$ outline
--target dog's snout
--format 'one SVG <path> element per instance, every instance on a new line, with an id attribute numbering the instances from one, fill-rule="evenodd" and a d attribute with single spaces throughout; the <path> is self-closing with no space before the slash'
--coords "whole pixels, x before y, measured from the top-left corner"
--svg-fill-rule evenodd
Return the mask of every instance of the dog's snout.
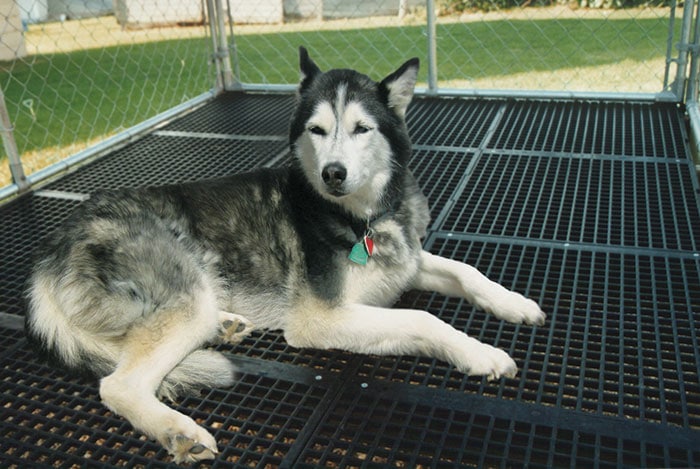
<path id="1" fill-rule="evenodd" d="M 330 163 L 323 168 L 322 173 L 322 178 L 325 184 L 330 186 L 337 187 L 341 185 L 345 180 L 347 176 L 347 169 L 342 164 L 338 163 Z"/>

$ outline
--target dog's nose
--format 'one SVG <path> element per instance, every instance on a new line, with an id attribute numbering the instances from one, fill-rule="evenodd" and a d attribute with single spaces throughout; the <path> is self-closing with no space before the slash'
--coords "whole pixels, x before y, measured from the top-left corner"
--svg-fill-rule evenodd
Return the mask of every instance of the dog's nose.
<path id="1" fill-rule="evenodd" d="M 342 164 L 338 163 L 330 163 L 323 168 L 322 173 L 322 178 L 325 184 L 329 186 L 336 187 L 340 186 L 343 183 L 347 176 L 347 170 Z"/>

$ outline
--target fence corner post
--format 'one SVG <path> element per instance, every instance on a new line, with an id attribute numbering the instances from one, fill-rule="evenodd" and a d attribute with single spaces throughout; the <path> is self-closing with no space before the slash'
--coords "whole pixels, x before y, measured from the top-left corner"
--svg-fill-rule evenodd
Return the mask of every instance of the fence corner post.
<path id="1" fill-rule="evenodd" d="M 436 19 L 435 4 L 434 0 L 426 0 L 427 18 L 428 55 L 428 94 L 437 94 L 438 89 L 437 78 L 437 50 Z"/>
<path id="2" fill-rule="evenodd" d="M 3 145 L 8 158 L 9 166 L 13 181 L 17 187 L 19 192 L 23 192 L 29 189 L 29 184 L 25 176 L 16 142 L 14 136 L 14 131 L 5 102 L 4 93 L 0 87 L 0 132 L 2 136 Z"/>

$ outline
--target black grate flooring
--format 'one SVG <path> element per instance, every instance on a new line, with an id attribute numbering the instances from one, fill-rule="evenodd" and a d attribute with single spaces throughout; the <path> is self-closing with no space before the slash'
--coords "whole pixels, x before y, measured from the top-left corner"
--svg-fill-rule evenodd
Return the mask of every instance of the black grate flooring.
<path id="1" fill-rule="evenodd" d="M 213 389 L 178 403 L 178 407 L 216 434 L 222 454 L 204 467 L 696 467 L 700 464 L 700 187 L 690 156 L 682 108 L 672 104 L 640 103 L 420 98 L 409 109 L 408 122 L 415 146 L 411 166 L 431 202 L 433 222 L 424 246 L 432 252 L 474 265 L 494 279 L 537 300 L 548 314 L 547 324 L 536 328 L 506 324 L 474 309 L 465 301 L 428 292 L 408 292 L 399 305 L 425 309 L 470 335 L 507 350 L 520 365 L 519 376 L 492 383 L 463 375 L 441 362 L 427 358 L 362 356 L 335 351 L 299 350 L 288 346 L 277 331 L 258 332 L 236 347 L 222 347 L 239 366 L 240 379 L 232 389 Z M 0 358 L 0 466 L 169 466 L 167 453 L 99 404 L 96 384 L 38 363 L 19 329 L 25 308 L 22 293 L 32 250 L 79 202 L 74 197 L 97 189 L 170 183 L 223 175 L 288 161 L 287 125 L 294 98 L 290 95 L 229 93 L 162 128 L 48 185 L 48 193 L 29 194 L 0 208 L 0 342 L 3 352 Z"/>

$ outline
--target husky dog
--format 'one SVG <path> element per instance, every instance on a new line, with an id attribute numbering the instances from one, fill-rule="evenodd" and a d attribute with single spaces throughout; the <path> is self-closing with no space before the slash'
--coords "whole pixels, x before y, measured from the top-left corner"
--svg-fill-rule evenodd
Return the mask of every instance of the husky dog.
<path id="1" fill-rule="evenodd" d="M 290 129 L 290 145 L 295 159 L 287 168 L 267 169 L 204 182 L 96 193 L 80 206 L 42 246 L 28 284 L 29 309 L 26 321 L 27 335 L 68 368 L 90 372 L 101 378 L 99 392 L 105 405 L 168 449 L 178 463 L 214 458 L 217 453 L 217 442 L 204 428 L 159 400 L 206 387 L 230 386 L 234 379 L 234 368 L 222 354 L 203 348 L 216 341 L 238 342 L 253 329 L 281 329 L 290 346 L 342 350 L 366 354 L 430 356 L 448 362 L 464 373 L 495 378 L 516 375 L 516 363 L 504 352 L 470 337 L 425 311 L 388 308 L 408 289 L 432 290 L 466 299 L 494 316 L 513 323 L 543 324 L 545 316 L 536 303 L 491 281 L 473 267 L 423 251 L 420 243 L 429 223 L 428 203 L 407 166 L 412 148 L 404 121 L 419 69 L 419 59 L 411 59 L 379 83 L 353 70 L 339 69 L 322 72 L 304 48 L 300 48 L 301 83 Z"/>

